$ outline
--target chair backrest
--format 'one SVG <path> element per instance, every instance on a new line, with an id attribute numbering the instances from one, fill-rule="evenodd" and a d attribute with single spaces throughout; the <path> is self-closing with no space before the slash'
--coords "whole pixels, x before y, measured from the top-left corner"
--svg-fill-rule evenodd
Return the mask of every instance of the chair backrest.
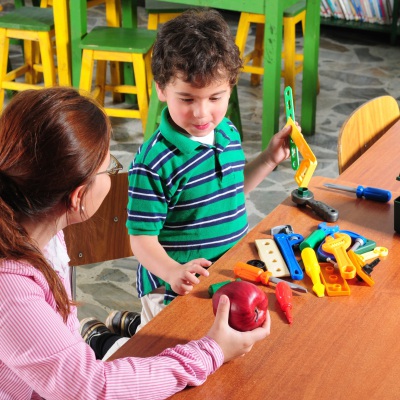
<path id="1" fill-rule="evenodd" d="M 382 96 L 373 99 L 365 103 L 356 109 L 347 119 L 342 126 L 338 138 L 338 159 L 339 175 L 343 172 L 389 129 L 400 117 L 399 106 L 395 98 L 388 96 Z"/>
<path id="2" fill-rule="evenodd" d="M 126 218 L 126 209 L 128 198 L 128 183 L 127 172 L 112 177 L 112 185 L 109 193 L 94 216 L 85 222 L 68 226 L 64 231 L 69 255 L 71 259 L 70 265 L 75 266 L 84 265 L 132 256 L 129 237 L 125 226 Z"/>

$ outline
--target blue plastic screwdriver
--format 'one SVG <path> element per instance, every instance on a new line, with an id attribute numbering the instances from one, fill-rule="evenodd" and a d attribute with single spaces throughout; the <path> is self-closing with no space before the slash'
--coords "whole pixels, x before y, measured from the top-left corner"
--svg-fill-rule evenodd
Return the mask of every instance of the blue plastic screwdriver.
<path id="1" fill-rule="evenodd" d="M 390 191 L 382 189 L 370 187 L 364 187 L 360 185 L 355 188 L 336 184 L 328 183 L 324 183 L 324 186 L 330 188 L 351 192 L 355 193 L 358 198 L 364 197 L 365 199 L 380 202 L 388 202 L 392 196 Z"/>

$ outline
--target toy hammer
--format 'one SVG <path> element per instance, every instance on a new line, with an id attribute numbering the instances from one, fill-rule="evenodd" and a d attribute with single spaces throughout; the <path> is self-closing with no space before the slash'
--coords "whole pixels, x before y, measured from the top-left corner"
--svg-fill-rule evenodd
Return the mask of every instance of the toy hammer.
<path id="1" fill-rule="evenodd" d="M 339 214 L 337 210 L 333 208 L 322 202 L 314 200 L 313 194 L 308 188 L 300 187 L 292 191 L 291 196 L 293 202 L 299 206 L 308 206 L 320 217 L 324 220 L 328 222 L 333 222 L 337 221 Z"/>

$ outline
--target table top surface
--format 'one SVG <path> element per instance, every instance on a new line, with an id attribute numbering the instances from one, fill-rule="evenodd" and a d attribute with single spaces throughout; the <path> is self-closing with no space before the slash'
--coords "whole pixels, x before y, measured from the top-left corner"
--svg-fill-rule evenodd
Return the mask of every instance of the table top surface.
<path id="1" fill-rule="evenodd" d="M 400 303 L 400 252 L 395 250 L 400 245 L 400 237 L 393 229 L 393 200 L 384 204 L 358 199 L 347 193 L 329 190 L 323 187 L 323 182 L 335 182 L 354 186 L 354 179 L 361 179 L 364 170 L 371 167 L 370 158 L 382 151 L 382 143 L 389 152 L 392 147 L 392 141 L 387 141 L 400 127 L 398 123 L 360 159 L 349 168 L 345 179 L 341 176 L 336 180 L 320 177 L 312 177 L 310 188 L 316 200 L 322 201 L 339 210 L 339 219 L 336 223 L 342 229 L 351 230 L 363 235 L 389 250 L 387 258 L 381 260 L 372 275 L 375 285 L 371 287 L 354 279 L 348 281 L 351 292 L 350 296 L 326 297 L 318 298 L 312 291 L 312 281 L 306 274 L 302 281 L 296 282 L 308 288 L 309 294 L 299 294 L 293 291 L 293 324 L 289 326 L 276 301 L 273 285 L 260 287 L 267 293 L 272 323 L 271 335 L 261 342 L 257 343 L 249 354 L 224 365 L 200 387 L 186 389 L 172 397 L 179 399 L 202 399 L 207 398 L 230 399 L 248 398 L 257 399 L 265 398 L 282 399 L 382 398 L 389 399 L 398 398 L 398 377 L 400 373 L 400 364 L 397 359 L 400 343 L 398 339 L 400 320 L 397 315 Z M 149 356 L 157 354 L 166 348 L 201 337 L 208 331 L 214 319 L 211 300 L 207 293 L 209 285 L 234 278 L 233 267 L 236 262 L 259 257 L 254 243 L 256 239 L 271 238 L 270 231 L 273 226 L 291 224 L 295 232 L 307 237 L 321 221 L 308 207 L 300 209 L 288 197 L 241 241 L 216 262 L 210 269 L 210 277 L 202 279 L 190 295 L 177 298 L 115 354 L 115 358 L 126 356 Z M 400 165 L 395 166 L 395 158 L 389 168 L 379 164 L 377 170 L 386 170 L 386 175 L 382 177 L 382 184 L 388 183 L 397 176 Z"/>

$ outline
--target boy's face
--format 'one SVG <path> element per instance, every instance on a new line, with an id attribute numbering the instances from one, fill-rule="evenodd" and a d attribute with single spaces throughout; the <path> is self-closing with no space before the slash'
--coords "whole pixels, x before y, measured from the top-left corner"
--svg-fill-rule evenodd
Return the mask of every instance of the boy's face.
<path id="1" fill-rule="evenodd" d="M 216 82 L 205 87 L 201 88 L 197 88 L 177 77 L 162 90 L 156 85 L 159 100 L 167 103 L 172 122 L 179 131 L 183 131 L 193 136 L 200 137 L 205 136 L 211 132 L 221 122 L 227 111 L 231 89 L 228 81 L 222 83 Z"/>

